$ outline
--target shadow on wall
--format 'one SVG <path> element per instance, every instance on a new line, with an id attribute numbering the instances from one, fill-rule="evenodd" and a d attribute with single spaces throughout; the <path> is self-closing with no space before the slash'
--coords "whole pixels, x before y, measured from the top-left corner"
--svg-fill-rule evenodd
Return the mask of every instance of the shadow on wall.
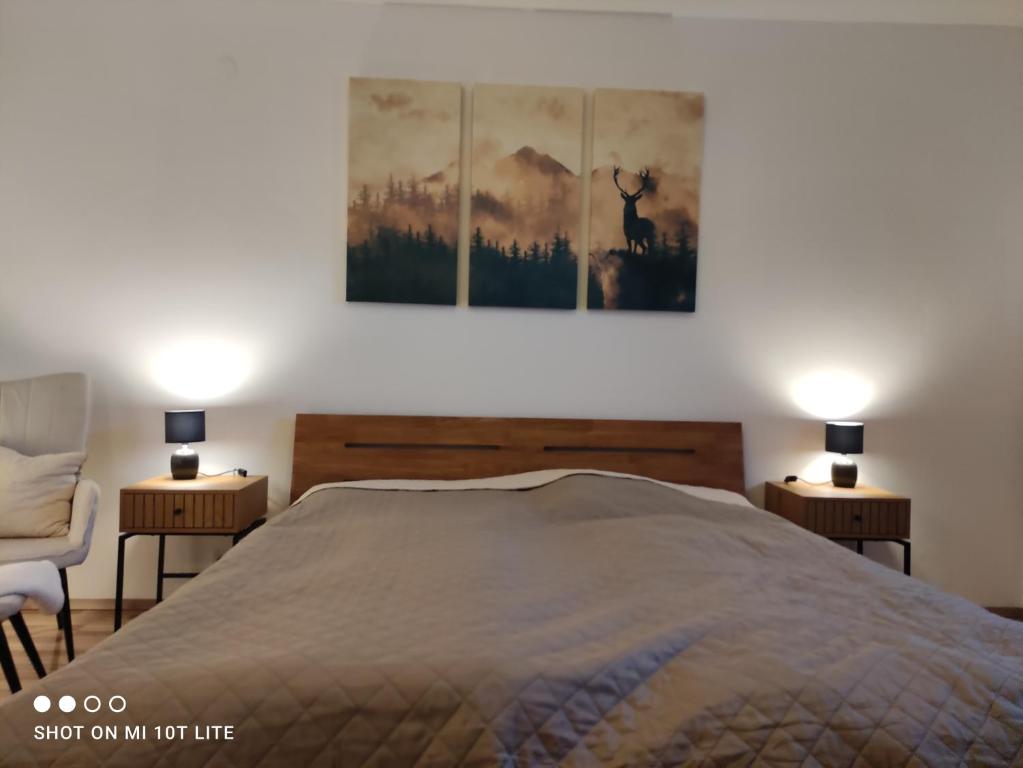
<path id="1" fill-rule="evenodd" d="M 751 502 L 762 508 L 764 504 L 764 481 L 780 479 L 789 474 L 799 474 L 822 455 L 824 440 L 824 423 L 802 419 L 771 417 L 756 418 L 743 419 L 744 446 L 747 482 L 755 480 L 756 484 L 747 486 L 747 495 Z"/>
<path id="2" fill-rule="evenodd" d="M 0 315 L 0 361 L 5 366 L 0 376 L 0 380 L 15 380 L 54 373 L 69 372 L 82 370 L 74 365 L 74 361 L 66 361 L 61 368 L 46 368 L 40 363 L 47 358 L 43 345 L 27 343 L 33 337 L 20 329 L 16 321 L 7 315 Z"/>

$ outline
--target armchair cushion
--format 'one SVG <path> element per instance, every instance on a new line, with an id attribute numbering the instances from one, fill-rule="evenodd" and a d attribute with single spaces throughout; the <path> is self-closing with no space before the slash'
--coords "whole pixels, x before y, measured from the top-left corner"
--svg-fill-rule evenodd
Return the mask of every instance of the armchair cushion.
<path id="1" fill-rule="evenodd" d="M 74 494 L 80 469 L 85 457 L 82 452 L 50 454 L 30 457 L 0 445 L 0 538 L 37 538 L 62 537 L 68 535 L 71 512 L 71 500 Z"/>
<path id="2" fill-rule="evenodd" d="M 58 568 L 65 568 L 83 563 L 88 555 L 96 516 L 99 508 L 100 492 L 96 483 L 90 480 L 82 480 L 77 486 L 71 508 L 71 520 L 68 534 L 64 536 L 41 538 L 0 539 L 0 563 L 36 560 L 48 560 Z"/>

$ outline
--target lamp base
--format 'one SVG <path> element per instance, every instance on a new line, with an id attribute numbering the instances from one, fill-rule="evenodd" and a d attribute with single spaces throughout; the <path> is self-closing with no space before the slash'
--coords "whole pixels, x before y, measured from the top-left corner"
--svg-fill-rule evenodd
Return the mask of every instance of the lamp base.
<path id="1" fill-rule="evenodd" d="M 181 449 L 173 454 L 171 458 L 171 472 L 173 480 L 192 480 L 197 477 L 199 465 L 199 455 L 193 450 L 187 449 Z"/>
<path id="2" fill-rule="evenodd" d="M 857 482 L 858 472 L 857 465 L 851 461 L 845 462 L 833 462 L 831 470 L 832 483 L 835 487 L 846 488 L 854 488 Z"/>

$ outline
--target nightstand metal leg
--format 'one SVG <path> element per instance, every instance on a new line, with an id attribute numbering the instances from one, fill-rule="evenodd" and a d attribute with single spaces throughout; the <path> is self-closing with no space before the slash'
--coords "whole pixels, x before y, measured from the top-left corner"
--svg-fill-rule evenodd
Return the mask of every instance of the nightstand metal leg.
<path id="1" fill-rule="evenodd" d="M 863 554 L 864 546 L 864 539 L 856 539 L 856 552 L 861 555 Z"/>
<path id="2" fill-rule="evenodd" d="M 902 541 L 903 547 L 903 557 L 904 561 L 903 566 L 903 573 L 908 576 L 911 575 L 911 543 L 907 540 Z"/>
<path id="3" fill-rule="evenodd" d="M 121 533 L 118 537 L 117 563 L 114 618 L 114 629 L 115 633 L 121 626 L 122 620 L 123 594 L 125 545 L 126 540 L 135 534 Z"/>
<path id="4" fill-rule="evenodd" d="M 232 535 L 232 546 L 236 545 L 252 532 L 262 526 L 266 521 L 266 517 L 259 517 L 252 524 L 245 529 L 237 533 Z"/>
<path id="5" fill-rule="evenodd" d="M 163 598 L 163 586 L 165 559 L 165 549 L 166 537 L 163 533 L 159 535 L 158 554 L 157 579 L 156 586 L 156 603 L 159 604 Z"/>

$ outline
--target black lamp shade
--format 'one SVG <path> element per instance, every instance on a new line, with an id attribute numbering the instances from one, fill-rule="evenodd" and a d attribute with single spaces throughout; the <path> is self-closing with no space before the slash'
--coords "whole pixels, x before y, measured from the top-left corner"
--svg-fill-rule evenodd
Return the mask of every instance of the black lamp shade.
<path id="1" fill-rule="evenodd" d="M 863 454 L 864 424 L 857 422 L 826 422 L 826 452 L 846 454 Z"/>
<path id="2" fill-rule="evenodd" d="M 205 441 L 205 410 L 199 410 L 165 411 L 165 443 L 188 444 L 201 442 Z"/>

